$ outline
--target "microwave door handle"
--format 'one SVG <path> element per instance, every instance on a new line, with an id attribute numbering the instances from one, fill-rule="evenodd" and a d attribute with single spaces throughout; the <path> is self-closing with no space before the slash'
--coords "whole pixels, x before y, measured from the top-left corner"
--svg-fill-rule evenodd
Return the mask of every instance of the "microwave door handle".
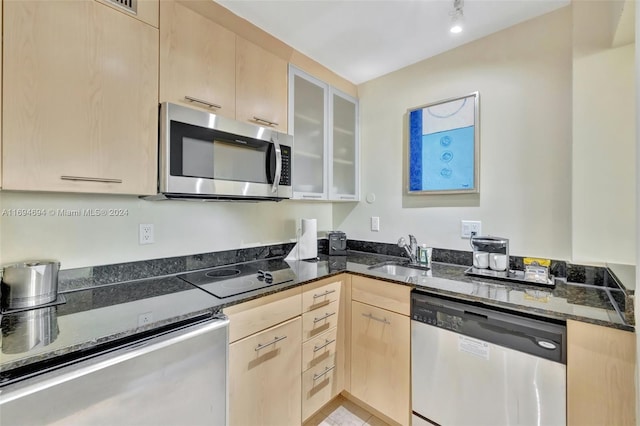
<path id="1" fill-rule="evenodd" d="M 275 150 L 276 164 L 275 170 L 275 174 L 272 189 L 272 193 L 277 193 L 278 190 L 279 180 L 280 182 L 282 164 L 281 149 L 279 144 L 276 140 L 272 140 L 273 146 Z"/>

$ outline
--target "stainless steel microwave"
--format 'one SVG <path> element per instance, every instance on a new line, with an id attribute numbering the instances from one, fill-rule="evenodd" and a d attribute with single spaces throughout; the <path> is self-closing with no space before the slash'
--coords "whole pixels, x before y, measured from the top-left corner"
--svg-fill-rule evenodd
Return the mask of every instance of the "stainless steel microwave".
<path id="1" fill-rule="evenodd" d="M 271 129 L 229 119 L 218 115 L 171 103 L 162 103 L 160 107 L 158 195 L 144 198 L 149 199 L 168 199 L 280 201 L 292 197 L 291 174 L 291 164 L 293 136 Z"/>

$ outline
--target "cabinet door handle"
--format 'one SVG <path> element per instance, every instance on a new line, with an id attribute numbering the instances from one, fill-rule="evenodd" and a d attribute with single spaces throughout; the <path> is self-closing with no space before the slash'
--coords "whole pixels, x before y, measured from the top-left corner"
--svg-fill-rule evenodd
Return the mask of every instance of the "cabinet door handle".
<path id="1" fill-rule="evenodd" d="M 313 352 L 315 353 L 316 352 L 324 348 L 332 343 L 336 341 L 336 339 L 328 340 L 330 339 L 325 339 L 325 343 L 319 346 L 314 346 Z"/>
<path id="2" fill-rule="evenodd" d="M 385 318 L 383 318 L 381 319 L 374 316 L 370 313 L 364 314 L 366 313 L 362 313 L 363 316 L 376 321 L 382 322 L 389 325 L 392 323 Z"/>
<path id="3" fill-rule="evenodd" d="M 335 315 L 335 312 L 331 312 L 333 313 L 327 313 L 323 316 L 319 318 L 314 318 L 314 324 L 324 320 L 333 315 Z"/>
<path id="4" fill-rule="evenodd" d="M 340 196 L 339 198 L 343 200 L 354 200 L 355 198 L 355 196 Z"/>
<path id="5" fill-rule="evenodd" d="M 189 96 L 185 96 L 185 99 L 190 102 L 193 102 L 202 104 L 211 108 L 220 109 L 222 108 L 222 106 L 218 104 L 195 98 Z"/>
<path id="6" fill-rule="evenodd" d="M 107 183 L 123 183 L 122 179 L 100 178 L 91 177 L 71 176 L 63 176 L 59 177 L 63 180 L 80 181 L 98 182 Z"/>
<path id="7" fill-rule="evenodd" d="M 323 197 L 322 195 L 305 195 L 307 194 L 303 195 L 303 198 L 306 198 L 319 199 Z"/>
<path id="8" fill-rule="evenodd" d="M 271 342 L 264 344 L 259 344 L 255 347 L 255 351 L 259 351 L 264 348 L 272 345 L 287 338 L 287 336 L 279 337 L 276 336 Z"/>
<path id="9" fill-rule="evenodd" d="M 314 294 L 313 297 L 315 299 L 326 296 L 327 295 L 335 292 L 337 290 L 328 290 L 321 294 Z"/>
<path id="10" fill-rule="evenodd" d="M 278 126 L 278 123 L 255 116 L 253 116 L 253 120 L 257 122 L 265 123 L 266 124 L 269 126 Z"/>
<path id="11" fill-rule="evenodd" d="M 325 375 L 329 372 L 333 370 L 335 367 L 335 365 L 334 365 L 330 367 L 325 367 L 325 370 L 322 372 L 318 374 L 314 374 L 313 379 L 314 382 Z"/>

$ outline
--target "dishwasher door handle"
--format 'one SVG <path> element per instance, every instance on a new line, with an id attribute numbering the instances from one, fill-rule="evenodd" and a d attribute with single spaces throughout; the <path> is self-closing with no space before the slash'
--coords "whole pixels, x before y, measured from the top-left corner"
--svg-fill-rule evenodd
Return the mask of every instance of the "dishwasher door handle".
<path id="1" fill-rule="evenodd" d="M 485 319 L 489 319 L 487 315 L 471 311 L 465 310 L 464 309 L 464 314 L 473 316 Z"/>

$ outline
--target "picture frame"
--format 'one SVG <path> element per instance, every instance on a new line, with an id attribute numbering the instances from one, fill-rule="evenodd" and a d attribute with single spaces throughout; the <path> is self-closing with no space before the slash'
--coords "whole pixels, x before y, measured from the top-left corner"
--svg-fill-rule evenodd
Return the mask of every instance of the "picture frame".
<path id="1" fill-rule="evenodd" d="M 407 109 L 408 134 L 407 141 L 408 162 L 407 167 L 407 193 L 411 195 L 430 194 L 454 194 L 479 193 L 479 165 L 480 142 L 479 135 L 479 91 L 467 95 L 443 100 Z"/>

